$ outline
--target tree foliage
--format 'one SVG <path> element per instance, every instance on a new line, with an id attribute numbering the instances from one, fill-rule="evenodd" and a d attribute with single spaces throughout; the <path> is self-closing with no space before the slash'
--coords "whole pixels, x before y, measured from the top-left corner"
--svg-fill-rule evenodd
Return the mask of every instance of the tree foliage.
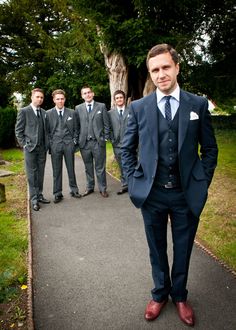
<path id="1" fill-rule="evenodd" d="M 1 56 L 0 61 L 8 66 L 8 72 L 5 79 L 10 82 L 13 91 L 17 91 L 28 96 L 30 91 L 34 87 L 42 87 L 46 92 L 46 107 L 52 106 L 51 99 L 51 91 L 56 88 L 63 88 L 67 92 L 68 100 L 71 106 L 80 100 L 80 88 L 85 84 L 97 82 L 96 90 L 101 94 L 107 86 L 107 80 L 106 73 L 102 65 L 103 58 L 99 52 L 97 52 L 96 42 L 93 37 L 93 33 L 87 34 L 91 29 L 88 23 L 74 12 L 68 4 L 66 0 L 59 1 L 41 0 L 11 0 L 0 6 L 0 23 L 2 34 L 2 38 L 0 43 L 1 51 Z"/>
<path id="2" fill-rule="evenodd" d="M 108 51 L 118 53 L 122 55 L 128 68 L 129 74 L 129 96 L 136 98 L 141 97 L 147 74 L 145 60 L 148 50 L 157 43 L 169 43 L 175 47 L 181 56 L 181 73 L 179 78 L 181 86 L 198 93 L 204 93 L 216 100 L 223 100 L 227 102 L 235 97 L 235 34 L 235 5 L 233 0 L 174 0 L 118 0 L 114 1 L 106 0 L 97 1 L 87 0 L 9 0 L 0 5 L 0 24 L 2 36 L 0 43 L 0 74 L 4 77 L 6 93 L 10 85 L 12 91 L 18 91 L 27 94 L 32 87 L 39 86 L 45 89 L 48 107 L 51 103 L 51 91 L 56 88 L 62 88 L 66 90 L 71 106 L 80 101 L 79 89 L 85 84 L 93 85 L 96 94 L 101 99 L 109 99 L 108 78 L 105 70 L 103 58 L 99 48 L 99 43 L 105 44 Z M 101 33 L 97 34 L 98 28 Z"/>
<path id="3" fill-rule="evenodd" d="M 235 56 L 235 7 L 232 0 L 221 1 L 205 0 L 119 0 L 112 2 L 107 0 L 96 2 L 89 0 L 72 0 L 75 9 L 82 15 L 98 25 L 102 32 L 100 36 L 110 51 L 121 53 L 124 57 L 129 68 L 129 87 L 138 90 L 135 96 L 140 97 L 140 92 L 143 88 L 147 74 L 145 63 L 146 54 L 151 47 L 158 43 L 169 43 L 175 47 L 181 56 L 181 68 L 180 81 L 182 85 L 193 91 L 206 94 L 218 98 L 221 93 L 222 98 L 228 97 L 235 89 L 235 64 L 231 62 Z M 222 94 L 221 76 L 224 72 L 226 63 L 230 63 L 228 70 L 229 93 Z M 230 40 L 226 37 L 230 34 Z"/>

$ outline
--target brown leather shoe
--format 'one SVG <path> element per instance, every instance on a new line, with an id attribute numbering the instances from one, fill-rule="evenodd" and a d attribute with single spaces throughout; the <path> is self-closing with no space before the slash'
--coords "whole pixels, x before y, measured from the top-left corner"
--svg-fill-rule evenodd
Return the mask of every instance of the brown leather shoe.
<path id="1" fill-rule="evenodd" d="M 175 304 L 177 308 L 178 314 L 180 318 L 186 325 L 190 326 L 194 326 L 194 315 L 192 307 L 186 302 L 176 302 Z"/>
<path id="2" fill-rule="evenodd" d="M 157 318 L 160 314 L 162 310 L 166 304 L 168 300 L 167 298 L 166 300 L 165 300 L 161 302 L 157 302 L 153 300 L 150 301 L 147 306 L 145 311 L 145 315 L 144 316 L 147 321 L 151 321 Z"/>
<path id="3" fill-rule="evenodd" d="M 101 191 L 100 193 L 102 197 L 107 198 L 109 196 L 107 192 L 105 191 Z"/>

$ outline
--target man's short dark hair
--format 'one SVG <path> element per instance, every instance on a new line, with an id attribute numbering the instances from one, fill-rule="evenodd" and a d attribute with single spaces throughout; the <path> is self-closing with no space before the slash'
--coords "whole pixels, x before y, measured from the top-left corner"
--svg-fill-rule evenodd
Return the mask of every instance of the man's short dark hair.
<path id="1" fill-rule="evenodd" d="M 169 53 L 171 56 L 175 64 L 178 64 L 179 62 L 179 57 L 177 52 L 171 45 L 165 44 L 157 44 L 149 50 L 146 61 L 147 68 L 149 68 L 149 62 L 150 58 L 151 58 L 164 53 Z"/>
<path id="2" fill-rule="evenodd" d="M 31 95 L 36 94 L 34 93 L 39 92 L 43 94 L 44 94 L 43 90 L 40 88 L 35 88 L 31 91 Z"/>
<path id="3" fill-rule="evenodd" d="M 113 97 L 114 97 L 115 100 L 115 96 L 119 94 L 122 94 L 125 100 L 126 95 L 125 95 L 124 91 L 120 90 L 116 90 L 114 93 Z"/>
<path id="4" fill-rule="evenodd" d="M 60 94 L 64 95 L 65 97 L 65 91 L 61 89 L 57 89 L 53 91 L 52 94 L 53 99 L 55 95 Z"/>
<path id="5" fill-rule="evenodd" d="M 92 87 L 88 85 L 84 85 L 81 89 L 81 93 L 83 89 L 90 89 L 92 93 L 93 91 Z"/>

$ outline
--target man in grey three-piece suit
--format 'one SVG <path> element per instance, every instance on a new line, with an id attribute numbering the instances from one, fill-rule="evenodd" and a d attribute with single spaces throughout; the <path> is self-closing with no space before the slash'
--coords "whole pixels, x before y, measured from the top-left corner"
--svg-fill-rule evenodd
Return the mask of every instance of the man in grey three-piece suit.
<path id="1" fill-rule="evenodd" d="M 30 199 L 32 208 L 36 211 L 40 210 L 39 202 L 45 204 L 50 203 L 43 195 L 43 189 L 44 173 L 48 143 L 45 124 L 45 119 L 46 113 L 44 109 L 40 108 L 44 99 L 44 92 L 39 88 L 34 88 L 31 93 L 31 104 L 23 108 L 18 112 L 15 130 L 15 134 L 19 144 L 24 150 L 25 166 L 29 189 Z"/>
<path id="2" fill-rule="evenodd" d="M 110 128 L 109 119 L 106 107 L 104 103 L 100 103 L 93 100 L 94 94 L 91 88 L 86 86 L 81 89 L 81 95 L 85 102 L 75 107 L 75 112 L 77 128 L 77 137 L 81 154 L 85 167 L 87 183 L 86 191 L 82 196 L 86 196 L 94 192 L 95 181 L 94 174 L 94 166 L 95 168 L 99 190 L 102 197 L 108 197 L 106 175 L 106 142 L 109 138 L 110 132 Z"/>
<path id="3" fill-rule="evenodd" d="M 114 93 L 114 97 L 115 107 L 111 109 L 108 113 L 110 119 L 111 129 L 111 134 L 110 139 L 112 143 L 113 149 L 114 154 L 120 169 L 121 175 L 120 177 L 121 181 L 121 189 L 116 193 L 119 195 L 124 193 L 128 191 L 127 181 L 124 175 L 123 169 L 121 161 L 121 150 L 122 142 L 126 126 L 127 126 L 129 109 L 125 104 L 126 100 L 125 93 L 121 90 L 116 90 Z"/>
<path id="4" fill-rule="evenodd" d="M 47 112 L 47 125 L 49 138 L 51 157 L 53 172 L 53 185 L 54 203 L 59 203 L 63 199 L 62 188 L 62 178 L 63 156 L 65 161 L 66 166 L 68 175 L 70 191 L 71 196 L 76 198 L 80 198 L 82 196 L 79 193 L 77 184 L 76 179 L 74 165 L 74 154 L 76 150 L 76 139 L 75 128 L 74 111 L 65 107 L 65 92 L 60 89 L 56 89 L 52 94 L 53 100 L 56 106 L 48 111 Z"/>

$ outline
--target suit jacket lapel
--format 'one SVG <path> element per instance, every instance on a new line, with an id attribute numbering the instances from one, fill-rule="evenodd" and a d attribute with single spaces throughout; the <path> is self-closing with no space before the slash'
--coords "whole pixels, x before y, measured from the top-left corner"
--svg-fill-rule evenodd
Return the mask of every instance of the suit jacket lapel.
<path id="1" fill-rule="evenodd" d="M 94 118 L 95 114 L 98 110 L 97 103 L 94 101 L 92 113 L 91 116 L 92 114 L 92 120 Z"/>
<path id="2" fill-rule="evenodd" d="M 87 107 L 86 108 L 86 103 L 83 103 L 82 106 L 81 111 L 82 109 L 83 116 L 86 118 L 88 114 Z"/>
<path id="3" fill-rule="evenodd" d="M 155 149 L 158 153 L 158 126 L 157 105 L 156 92 L 153 92 L 149 97 L 145 106 L 144 109 L 146 113 L 147 120 L 149 133 L 152 138 L 154 146 L 154 151 Z"/>
<path id="4" fill-rule="evenodd" d="M 119 109 L 115 108 L 115 113 L 114 114 L 117 119 L 120 120 L 120 116 L 118 112 L 118 110 Z"/>
<path id="5" fill-rule="evenodd" d="M 185 92 L 181 90 L 180 93 L 179 115 L 179 121 L 178 140 L 178 152 L 180 152 L 182 146 L 185 138 L 189 123 L 190 118 L 190 114 L 192 107 L 192 106 L 189 100 L 189 96 Z"/>
<path id="6" fill-rule="evenodd" d="M 52 135 L 53 135 L 57 126 L 57 124 L 59 120 L 59 116 L 58 116 L 56 108 L 54 107 L 52 111 L 53 123 Z"/>
<path id="7" fill-rule="evenodd" d="M 67 121 L 70 114 L 68 110 L 66 110 L 68 109 L 64 107 L 64 114 L 63 119 L 65 124 L 67 124 Z"/>
<path id="8" fill-rule="evenodd" d="M 30 105 L 29 109 L 29 111 L 30 109 L 29 114 L 32 119 L 36 121 L 37 120 L 37 116 L 36 116 L 34 111 L 32 107 Z"/>
<path id="9" fill-rule="evenodd" d="M 129 109 L 126 107 L 124 111 L 123 118 L 124 119 L 126 119 L 127 115 L 128 117 Z"/>

